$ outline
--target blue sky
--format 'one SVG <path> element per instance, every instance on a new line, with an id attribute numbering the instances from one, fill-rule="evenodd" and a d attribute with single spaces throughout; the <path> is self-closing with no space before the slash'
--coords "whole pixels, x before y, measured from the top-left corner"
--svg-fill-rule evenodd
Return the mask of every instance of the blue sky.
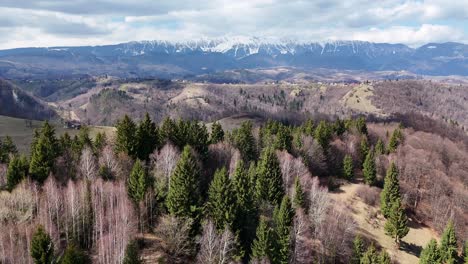
<path id="1" fill-rule="evenodd" d="M 0 5 L 0 48 L 44 46 L 98 45 L 140 40 L 164 40 L 179 41 L 230 36 L 251 36 L 319 42 L 330 40 L 358 40 L 378 42 L 402 43 L 415 47 L 430 42 L 441 42 L 454 41 L 468 43 L 468 1 L 438 0 L 419 1 L 379 0 L 318 0 L 314 1 L 298 0 L 201 0 L 195 1 L 165 0 L 14 0 L 1 0 Z"/>

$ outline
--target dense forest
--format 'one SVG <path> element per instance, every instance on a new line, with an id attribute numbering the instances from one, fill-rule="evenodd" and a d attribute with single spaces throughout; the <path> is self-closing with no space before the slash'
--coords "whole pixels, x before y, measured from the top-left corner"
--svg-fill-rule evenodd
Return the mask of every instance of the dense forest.
<path id="1" fill-rule="evenodd" d="M 137 123 L 126 115 L 117 122 L 115 135 L 101 134 L 92 139 L 85 126 L 73 139 L 67 134 L 57 137 L 53 127 L 47 121 L 35 133 L 29 155 L 20 155 L 9 136 L 0 141 L 0 222 L 0 263 L 125 263 L 143 263 L 143 254 L 153 247 L 159 263 L 394 263 L 390 255 L 377 244 L 358 234 L 349 210 L 330 198 L 329 194 L 346 182 L 362 182 L 368 185 L 359 195 L 379 201 L 381 214 L 385 220 L 385 234 L 392 238 L 396 247 L 405 247 L 401 240 L 408 234 L 410 218 L 425 217 L 416 203 L 427 205 L 422 195 L 413 197 L 406 177 L 409 166 L 404 159 L 403 144 L 410 136 L 401 124 L 379 136 L 371 135 L 365 118 L 326 120 L 309 120 L 297 125 L 270 120 L 257 127 L 247 120 L 232 131 L 225 131 L 219 122 L 212 123 L 209 130 L 203 122 L 165 119 L 158 125 L 147 115 Z M 420 252 L 420 263 L 468 263 L 468 244 L 464 244 L 466 225 L 462 218 L 466 205 L 453 205 L 452 212 L 429 221 L 441 235 L 439 241 L 433 240 Z M 147 237 L 153 237 L 157 245 L 147 243 Z"/>

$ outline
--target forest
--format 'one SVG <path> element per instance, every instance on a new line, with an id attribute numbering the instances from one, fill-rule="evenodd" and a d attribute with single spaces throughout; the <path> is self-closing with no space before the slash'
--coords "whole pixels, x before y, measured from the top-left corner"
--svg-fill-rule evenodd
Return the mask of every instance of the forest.
<path id="1" fill-rule="evenodd" d="M 20 154 L 10 137 L 4 137 L 0 144 L 0 263 L 64 263 L 100 263 L 104 264 L 165 263 L 341 263 L 377 264 L 398 263 L 379 244 L 359 234 L 349 209 L 329 196 L 347 182 L 361 182 L 366 185 L 358 195 L 367 202 L 379 205 L 379 213 L 385 220 L 385 234 L 391 237 L 396 248 L 408 246 L 402 239 L 408 234 L 410 222 L 419 219 L 441 234 L 439 240 L 432 239 L 418 254 L 420 263 L 468 263 L 468 244 L 466 240 L 466 197 L 461 189 L 447 195 L 426 183 L 432 181 L 411 169 L 412 162 L 409 147 L 415 131 L 401 124 L 379 127 L 362 117 L 331 120 L 307 120 L 299 124 L 269 120 L 257 126 L 248 120 L 229 132 L 218 121 L 208 125 L 201 122 L 166 118 L 158 124 L 147 114 L 139 122 L 125 115 L 115 124 L 116 134 L 100 133 L 93 139 L 85 126 L 76 137 L 70 137 L 67 133 L 57 136 L 53 127 L 47 121 L 36 131 L 28 155 Z M 462 164 L 465 159 L 461 155 L 445 157 L 447 164 Z M 443 211 L 444 201 L 450 202 L 450 212 Z M 463 166 L 459 165 L 459 178 L 463 182 Z M 443 202 L 435 203 L 434 196 Z"/>

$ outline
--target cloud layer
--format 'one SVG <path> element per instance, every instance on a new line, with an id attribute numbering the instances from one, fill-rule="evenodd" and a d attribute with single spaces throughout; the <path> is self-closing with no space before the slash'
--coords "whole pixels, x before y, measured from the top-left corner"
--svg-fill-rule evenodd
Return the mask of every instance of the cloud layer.
<path id="1" fill-rule="evenodd" d="M 0 48 L 8 48 L 38 46 L 91 45 L 107 44 L 137 40 L 151 40 L 155 39 L 174 40 L 184 40 L 219 37 L 227 35 L 256 36 L 298 39 L 304 41 L 349 40 L 361 40 L 377 42 L 401 43 L 416 46 L 430 42 L 440 42 L 453 41 L 468 42 L 468 1 L 446 1 L 438 0 L 416 1 L 381 0 L 377 1 L 363 0 L 340 1 L 336 0 L 230 0 L 201 0 L 197 1 L 165 0 L 156 1 L 152 0 L 69 0 L 2 0 L 0 4 Z"/>

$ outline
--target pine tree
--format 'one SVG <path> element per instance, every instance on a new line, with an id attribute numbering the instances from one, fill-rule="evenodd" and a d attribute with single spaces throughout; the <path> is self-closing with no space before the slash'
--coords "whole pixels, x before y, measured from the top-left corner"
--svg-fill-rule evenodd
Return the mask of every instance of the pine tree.
<path id="1" fill-rule="evenodd" d="M 370 150 L 367 155 L 365 160 L 363 164 L 363 170 L 364 182 L 369 185 L 374 185 L 376 181 L 376 173 L 377 175 L 373 150 Z"/>
<path id="2" fill-rule="evenodd" d="M 354 177 L 354 169 L 352 157 L 350 155 L 346 155 L 343 160 L 343 177 L 348 180 L 352 180 Z"/>
<path id="3" fill-rule="evenodd" d="M 168 117 L 166 117 L 163 121 L 159 131 L 160 131 L 160 136 L 163 143 L 166 141 L 170 141 L 175 145 L 180 147 L 179 144 L 178 140 L 174 139 L 177 137 L 178 133 L 178 129 L 176 124 L 173 120 Z"/>
<path id="4" fill-rule="evenodd" d="M 361 264 L 378 264 L 379 262 L 379 256 L 373 244 L 371 244 L 368 248 L 366 252 L 362 255 L 362 257 L 360 261 Z"/>
<path id="5" fill-rule="evenodd" d="M 385 146 L 382 140 L 379 138 L 376 144 L 375 149 L 376 155 L 380 155 L 385 154 Z"/>
<path id="6" fill-rule="evenodd" d="M 389 264 L 393 263 L 391 261 L 390 255 L 383 249 L 380 254 L 379 259 L 379 264 Z"/>
<path id="7" fill-rule="evenodd" d="M 256 194 L 257 199 L 271 202 L 275 204 L 279 204 L 284 194 L 282 178 L 282 174 L 279 162 L 275 152 L 272 148 L 266 148 L 262 153 L 258 164 L 257 171 Z"/>
<path id="8" fill-rule="evenodd" d="M 252 254 L 251 258 L 257 260 L 262 260 L 267 259 L 269 258 L 271 254 L 270 250 L 271 250 L 272 243 L 271 239 L 270 228 L 268 225 L 267 221 L 264 217 L 260 217 L 260 221 L 256 231 L 256 237 L 252 245 Z"/>
<path id="9" fill-rule="evenodd" d="M 339 118 L 334 122 L 334 126 L 333 126 L 335 133 L 339 136 L 340 136 L 346 132 L 346 126 L 344 121 Z"/>
<path id="10" fill-rule="evenodd" d="M 0 163 L 9 163 L 9 159 L 10 155 L 17 155 L 18 153 L 18 151 L 10 136 L 6 136 L 2 143 L 1 139 L 0 142 Z"/>
<path id="11" fill-rule="evenodd" d="M 357 235 L 353 241 L 353 250 L 351 260 L 351 264 L 360 264 L 360 262 L 365 250 L 364 246 L 364 242 L 361 237 L 360 235 Z"/>
<path id="12" fill-rule="evenodd" d="M 92 148 L 94 145 L 92 140 L 90 136 L 89 135 L 89 128 L 85 126 L 84 126 L 80 128 L 78 135 L 78 139 L 80 152 L 86 147 L 88 147 Z"/>
<path id="13" fill-rule="evenodd" d="M 367 135 L 368 133 L 366 122 L 366 119 L 363 117 L 359 117 L 356 121 L 356 128 L 358 132 L 364 135 Z"/>
<path id="14" fill-rule="evenodd" d="M 361 160 L 365 160 L 365 159 L 368 154 L 370 150 L 370 149 L 367 137 L 362 135 L 360 143 L 359 152 Z"/>
<path id="15" fill-rule="evenodd" d="M 69 244 L 71 245 L 68 245 L 65 251 L 61 261 L 60 264 L 90 264 L 91 262 L 90 258 L 83 251 L 73 244 Z"/>
<path id="16" fill-rule="evenodd" d="M 403 135 L 400 129 L 398 128 L 394 130 L 388 144 L 388 150 L 390 153 L 395 152 L 398 146 L 401 142 L 403 139 Z"/>
<path id="17" fill-rule="evenodd" d="M 419 264 L 441 264 L 441 262 L 440 253 L 437 245 L 437 241 L 435 239 L 431 239 L 429 243 L 427 245 L 421 252 L 420 257 Z"/>
<path id="18" fill-rule="evenodd" d="M 384 180 L 384 187 L 380 195 L 381 201 L 381 211 L 384 217 L 388 218 L 390 214 L 390 208 L 392 204 L 396 199 L 400 199 L 400 191 L 398 177 L 398 171 L 394 163 L 392 162 L 387 170 L 386 176 Z"/>
<path id="19" fill-rule="evenodd" d="M 145 169 L 140 160 L 137 160 L 134 164 L 130 175 L 128 179 L 127 186 L 127 191 L 130 198 L 136 203 L 137 203 L 143 200 L 148 189 L 150 185 L 149 178 Z"/>
<path id="20" fill-rule="evenodd" d="M 214 122 L 211 129 L 210 142 L 211 144 L 215 144 L 224 140 L 224 132 L 220 123 L 216 122 Z"/>
<path id="21" fill-rule="evenodd" d="M 136 131 L 137 157 L 141 160 L 148 160 L 149 156 L 157 147 L 159 143 L 159 133 L 155 123 L 151 119 L 148 113 L 146 113 L 144 118 L 139 124 Z"/>
<path id="22" fill-rule="evenodd" d="M 106 133 L 102 132 L 103 133 L 99 132 L 98 134 L 97 132 L 94 142 L 94 146 L 96 150 L 102 150 L 102 148 L 106 145 L 107 139 Z"/>
<path id="23" fill-rule="evenodd" d="M 295 190 L 294 194 L 293 203 L 296 208 L 301 208 L 306 209 L 306 201 L 305 194 L 303 190 L 298 176 L 295 179 L 295 186 L 294 190 Z"/>
<path id="24" fill-rule="evenodd" d="M 237 207 L 235 225 L 234 231 L 239 232 L 239 238 L 243 247 L 246 252 L 246 256 L 250 255 L 250 250 L 251 244 L 255 236 L 257 221 L 257 210 L 254 197 L 253 188 L 253 184 L 250 179 L 249 175 L 245 168 L 242 160 L 240 160 L 236 166 L 233 176 L 233 187 L 236 195 Z"/>
<path id="25" fill-rule="evenodd" d="M 30 174 L 33 179 L 41 183 L 46 179 L 53 168 L 54 162 L 59 154 L 59 146 L 57 140 L 55 136 L 55 131 L 53 127 L 46 121 L 39 132 L 35 135 L 38 137 L 33 140 L 33 146 L 31 156 L 29 171 Z"/>
<path id="26" fill-rule="evenodd" d="M 137 146 L 137 142 L 135 134 L 136 134 L 136 125 L 132 119 L 129 116 L 125 115 L 123 119 L 118 121 L 116 125 L 116 143 L 115 150 L 118 152 L 123 152 L 136 159 Z"/>
<path id="27" fill-rule="evenodd" d="M 24 155 L 20 157 L 14 156 L 13 157 L 10 161 L 7 171 L 7 176 L 6 174 L 7 182 L 7 190 L 12 191 L 16 185 L 26 178 L 28 167 L 27 159 Z"/>
<path id="28" fill-rule="evenodd" d="M 314 132 L 314 137 L 321 146 L 325 152 L 328 148 L 329 140 L 331 135 L 329 126 L 328 126 L 326 122 L 322 120 L 316 128 Z"/>
<path id="29" fill-rule="evenodd" d="M 171 214 L 178 217 L 188 217 L 197 218 L 200 204 L 200 170 L 190 147 L 186 146 L 183 151 L 170 179 L 166 203 L 168 209 Z"/>
<path id="30" fill-rule="evenodd" d="M 397 245 L 399 245 L 401 239 L 408 234 L 409 230 L 407 225 L 408 219 L 405 212 L 403 207 L 402 207 L 400 199 L 396 199 L 391 206 L 390 213 L 386 223 L 384 227 L 386 234 L 392 237 Z"/>
<path id="31" fill-rule="evenodd" d="M 291 243 L 291 231 L 293 223 L 294 211 L 292 207 L 291 203 L 288 197 L 284 196 L 281 203 L 280 207 L 276 211 L 275 218 L 274 216 L 275 227 L 276 243 L 278 247 L 275 251 L 275 262 L 284 264 L 288 263 L 290 255 Z"/>
<path id="32" fill-rule="evenodd" d="M 235 193 L 227 172 L 225 168 L 217 170 L 214 175 L 213 181 L 212 181 L 208 191 L 207 213 L 214 222 L 217 230 L 223 230 L 227 227 L 232 230 L 234 222 L 236 215 L 236 200 Z"/>
<path id="33" fill-rule="evenodd" d="M 54 245 L 50 236 L 47 234 L 42 226 L 39 226 L 32 238 L 31 243 L 30 250 L 31 256 L 35 264 L 49 264 L 53 263 L 54 257 Z"/>
<path id="34" fill-rule="evenodd" d="M 457 240 L 454 228 L 453 221 L 449 220 L 441 238 L 441 243 L 440 247 L 441 259 L 443 263 L 453 263 L 456 261 L 457 257 Z"/>
<path id="35" fill-rule="evenodd" d="M 244 161 L 248 162 L 256 159 L 256 148 L 255 139 L 252 133 L 252 123 L 249 121 L 247 121 L 242 123 L 240 128 L 233 131 L 233 138 L 234 144 L 239 150 Z"/>
<path id="36" fill-rule="evenodd" d="M 135 241 L 131 241 L 131 242 L 127 244 L 125 251 L 125 255 L 122 263 L 125 264 L 138 264 L 142 263 L 140 258 L 138 254 L 138 246 L 136 242 Z"/>
<path id="37" fill-rule="evenodd" d="M 283 125 L 280 125 L 276 134 L 276 137 L 274 142 L 273 143 L 275 149 L 284 150 L 290 152 L 292 148 L 292 137 L 291 132 L 289 128 Z"/>

